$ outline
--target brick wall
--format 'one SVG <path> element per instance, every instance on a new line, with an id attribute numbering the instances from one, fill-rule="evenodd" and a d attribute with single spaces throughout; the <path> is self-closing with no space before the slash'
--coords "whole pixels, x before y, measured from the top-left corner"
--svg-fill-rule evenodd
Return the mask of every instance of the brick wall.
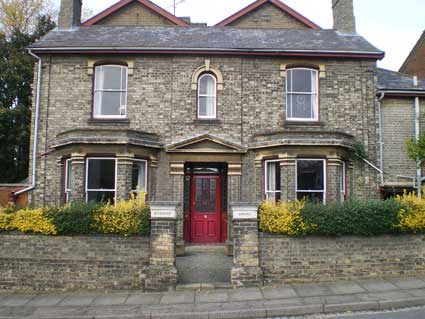
<path id="1" fill-rule="evenodd" d="M 352 237 L 332 238 L 312 237 L 298 238 L 260 233 L 260 265 L 264 273 L 265 283 L 309 282 L 343 280 L 380 277 L 425 275 L 425 235 L 384 236 L 369 238 Z"/>
<path id="2" fill-rule="evenodd" d="M 288 14 L 279 9 L 275 6 L 269 3 L 267 3 L 253 11 L 245 15 L 239 19 L 228 25 L 240 28 L 277 28 L 300 29 L 307 29 L 308 27 Z"/>
<path id="3" fill-rule="evenodd" d="M 8 205 L 11 194 L 17 191 L 24 189 L 27 185 L 2 184 L 1 186 L 0 184 L 0 207 Z M 24 208 L 28 206 L 28 193 L 24 193 L 20 195 L 14 200 L 17 202 L 15 202 L 18 207 Z"/>
<path id="4" fill-rule="evenodd" d="M 2 234 L 0 238 L 0 289 L 15 290 L 27 289 L 34 290 L 63 290 L 86 289 L 134 289 L 143 290 L 145 279 L 144 268 L 149 262 L 149 238 L 141 237 L 131 237 L 127 238 L 115 236 L 71 237 L 55 237 L 24 235 Z"/>

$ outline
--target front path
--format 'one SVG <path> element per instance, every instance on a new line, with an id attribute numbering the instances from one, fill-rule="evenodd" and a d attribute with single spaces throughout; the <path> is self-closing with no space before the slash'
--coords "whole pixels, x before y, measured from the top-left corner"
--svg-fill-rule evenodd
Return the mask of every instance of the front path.
<path id="1" fill-rule="evenodd" d="M 124 293 L 98 294 L 83 293 L 79 294 L 13 295 L 8 295 L 4 293 L 0 295 L 0 319 L 33 318 L 54 319 L 86 319 L 100 318 L 104 319 L 181 318 L 187 319 L 196 318 L 258 318 L 296 316 L 320 313 L 332 313 L 350 311 L 373 310 L 383 310 L 406 307 L 425 306 L 425 278 L 402 279 L 345 282 L 322 284 L 302 284 L 271 287 L 230 290 L 181 291 L 165 293 L 155 293 L 145 294 L 132 292 Z"/>

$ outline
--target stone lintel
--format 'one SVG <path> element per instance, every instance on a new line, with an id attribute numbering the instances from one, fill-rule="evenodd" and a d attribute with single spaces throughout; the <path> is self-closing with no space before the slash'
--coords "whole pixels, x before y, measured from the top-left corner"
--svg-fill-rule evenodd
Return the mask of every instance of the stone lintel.
<path id="1" fill-rule="evenodd" d="M 231 176 L 241 176 L 242 174 L 242 164 L 236 163 L 232 163 L 228 164 L 228 175 Z"/>
<path id="2" fill-rule="evenodd" d="M 151 213 L 151 219 L 160 220 L 165 219 L 176 220 L 177 218 L 177 209 L 180 204 L 179 202 L 152 202 L 148 205 L 150 205 Z"/>
<path id="3" fill-rule="evenodd" d="M 71 156 L 71 164 L 83 164 L 85 163 L 85 159 L 86 155 L 85 153 L 72 153 Z"/>
<path id="4" fill-rule="evenodd" d="M 184 169 L 184 162 L 174 162 L 170 164 L 170 175 L 183 175 L 185 174 Z"/>
<path id="5" fill-rule="evenodd" d="M 247 221 L 252 220 L 257 221 L 258 217 L 257 215 L 258 211 L 258 203 L 230 203 L 230 209 L 232 213 L 232 216 L 233 220 L 242 220 Z"/>

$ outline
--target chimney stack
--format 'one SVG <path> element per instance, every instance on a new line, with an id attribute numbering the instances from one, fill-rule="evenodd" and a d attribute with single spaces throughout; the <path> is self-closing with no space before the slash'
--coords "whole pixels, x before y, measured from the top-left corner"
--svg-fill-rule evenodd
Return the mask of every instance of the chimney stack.
<path id="1" fill-rule="evenodd" d="M 60 11 L 58 21 L 58 29 L 65 30 L 71 30 L 81 25 L 82 0 L 61 0 Z"/>
<path id="2" fill-rule="evenodd" d="M 354 9 L 353 0 L 332 0 L 332 7 L 333 13 L 334 25 L 333 29 L 342 33 L 349 34 L 356 34 L 356 26 L 354 13 Z"/>

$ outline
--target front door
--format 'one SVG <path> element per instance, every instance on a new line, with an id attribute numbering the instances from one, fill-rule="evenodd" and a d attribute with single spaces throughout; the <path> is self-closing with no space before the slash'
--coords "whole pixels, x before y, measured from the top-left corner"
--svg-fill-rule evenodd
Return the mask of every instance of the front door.
<path id="1" fill-rule="evenodd" d="M 204 176 L 200 175 L 195 175 L 192 177 L 191 202 L 191 241 L 194 243 L 216 243 L 220 242 L 220 228 L 221 206 L 221 177 L 216 175 L 208 175 Z"/>

